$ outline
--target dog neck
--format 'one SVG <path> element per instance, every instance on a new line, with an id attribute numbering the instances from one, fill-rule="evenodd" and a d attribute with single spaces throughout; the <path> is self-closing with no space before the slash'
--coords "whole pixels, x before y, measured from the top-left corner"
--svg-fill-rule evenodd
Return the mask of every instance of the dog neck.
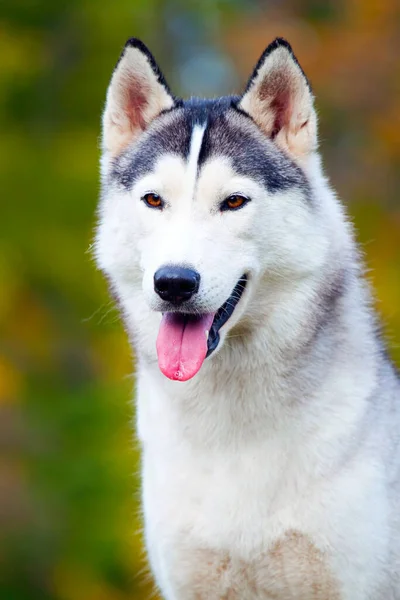
<path id="1" fill-rule="evenodd" d="M 357 273 L 338 268 L 330 277 L 318 280 L 298 282 L 296 286 L 282 287 L 269 281 L 268 293 L 263 299 L 256 295 L 250 310 L 251 318 L 232 329 L 219 352 L 204 363 L 202 369 L 192 380 L 185 383 L 171 382 L 160 374 L 154 361 L 140 360 L 138 372 L 139 434 L 144 441 L 158 427 L 160 434 L 168 429 L 171 434 L 208 449 L 250 441 L 284 431 L 294 431 L 301 420 L 308 419 L 308 426 L 314 428 L 325 422 L 330 428 L 338 415 L 349 423 L 348 434 L 352 431 L 351 424 L 359 422 L 369 392 L 376 382 L 377 360 L 375 355 L 374 320 L 368 307 L 369 293 Z"/>

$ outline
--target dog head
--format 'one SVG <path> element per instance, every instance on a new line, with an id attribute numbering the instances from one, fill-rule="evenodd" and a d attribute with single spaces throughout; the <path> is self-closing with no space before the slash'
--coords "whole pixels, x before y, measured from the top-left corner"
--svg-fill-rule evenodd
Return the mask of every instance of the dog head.
<path id="1" fill-rule="evenodd" d="M 313 176 L 317 144 L 316 119 L 310 86 L 288 43 L 278 38 L 266 50 L 256 66 L 243 95 L 209 100 L 192 99 L 184 101 L 173 96 L 152 55 L 140 41 L 133 39 L 128 41 L 111 79 L 103 119 L 102 194 L 96 243 L 96 256 L 99 266 L 107 275 L 121 303 L 129 326 L 146 347 L 157 349 L 159 367 L 168 378 L 184 381 L 196 375 L 206 357 L 222 349 L 226 335 L 239 321 L 250 319 L 261 281 L 278 280 L 285 282 L 311 276 L 318 268 L 324 255 L 325 241 L 315 215 Z"/>

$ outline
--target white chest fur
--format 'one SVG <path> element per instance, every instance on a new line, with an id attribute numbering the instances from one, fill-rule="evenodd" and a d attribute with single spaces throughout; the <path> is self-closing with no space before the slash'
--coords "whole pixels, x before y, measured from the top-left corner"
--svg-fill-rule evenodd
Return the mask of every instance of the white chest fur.
<path id="1" fill-rule="evenodd" d="M 245 470 L 243 461 L 235 470 L 234 465 L 227 465 L 225 470 L 217 463 L 207 469 L 199 467 L 193 462 L 191 472 L 176 461 L 175 473 L 167 469 L 157 475 L 151 467 L 146 468 L 146 457 L 144 463 L 144 510 L 147 523 L 146 534 L 150 558 L 155 573 L 167 600 L 216 600 L 223 599 L 252 600 L 268 598 L 283 600 L 339 600 L 338 584 L 331 571 L 329 555 L 314 544 L 313 538 L 320 538 L 315 525 L 319 518 L 316 514 L 314 524 L 309 521 L 304 503 L 278 502 L 285 494 L 274 488 L 276 497 L 269 493 L 267 483 L 271 478 L 260 473 L 258 480 L 254 480 L 254 469 Z"/>
<path id="2" fill-rule="evenodd" d="M 365 598 L 364 587 L 368 582 L 360 583 L 358 573 L 360 564 L 374 573 L 375 566 L 371 563 L 371 548 L 365 546 L 371 532 L 377 525 L 371 517 L 376 496 L 360 499 L 360 491 L 373 486 L 374 469 L 356 464 L 342 473 L 336 461 L 340 445 L 333 448 L 302 422 L 283 433 L 277 431 L 254 427 L 251 435 L 239 441 L 233 434 L 230 442 L 227 430 L 221 425 L 219 409 L 221 399 L 214 397 L 214 425 L 208 415 L 192 414 L 190 398 L 185 407 L 179 394 L 171 397 L 159 383 L 159 377 L 153 370 L 152 377 L 140 377 L 138 400 L 139 411 L 138 428 L 143 447 L 143 501 L 147 547 L 153 572 L 167 600 L 271 599 L 284 600 L 356 600 Z M 347 564 L 350 553 L 358 554 L 353 566 Z M 352 485 L 353 469 L 357 470 L 357 486 Z M 209 433 L 210 445 L 200 442 Z M 353 534 L 351 540 L 346 537 L 350 526 Z"/>

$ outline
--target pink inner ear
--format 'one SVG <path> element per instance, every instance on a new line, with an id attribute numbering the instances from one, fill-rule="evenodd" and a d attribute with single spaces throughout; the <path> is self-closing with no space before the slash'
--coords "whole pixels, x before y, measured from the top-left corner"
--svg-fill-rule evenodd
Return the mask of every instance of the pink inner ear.
<path id="1" fill-rule="evenodd" d="M 259 92 L 259 96 L 262 101 L 270 100 L 269 109 L 273 114 L 273 125 L 270 134 L 273 140 L 282 128 L 289 125 L 292 106 L 291 97 L 290 82 L 281 74 L 275 74 L 264 81 Z"/>
<path id="2" fill-rule="evenodd" d="M 291 109 L 290 94 L 288 88 L 279 92 L 274 98 L 271 103 L 270 107 L 273 111 L 275 115 L 273 127 L 271 133 L 272 140 L 274 139 L 281 129 L 289 124 L 290 120 L 290 113 Z"/>
<path id="3" fill-rule="evenodd" d="M 125 109 L 131 125 L 131 129 L 134 130 L 139 128 L 143 130 L 145 128 L 146 124 L 144 117 L 144 110 L 147 104 L 144 87 L 137 82 L 129 85 L 128 94 L 126 109 Z"/>

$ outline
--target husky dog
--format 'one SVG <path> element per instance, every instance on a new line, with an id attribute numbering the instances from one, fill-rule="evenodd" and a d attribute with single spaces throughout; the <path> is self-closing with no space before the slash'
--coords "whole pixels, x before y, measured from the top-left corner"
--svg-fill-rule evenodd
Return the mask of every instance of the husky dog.
<path id="1" fill-rule="evenodd" d="M 150 52 L 138 39 L 128 40 L 109 85 L 103 123 L 102 192 L 96 241 L 96 258 L 119 302 L 137 358 L 137 427 L 142 449 L 142 494 L 146 544 L 153 575 L 165 600 L 400 600 L 400 382 L 381 340 L 350 223 L 322 171 L 317 145 L 317 121 L 311 88 L 287 41 L 278 38 L 264 51 L 242 95 L 208 100 L 175 98 Z"/>

